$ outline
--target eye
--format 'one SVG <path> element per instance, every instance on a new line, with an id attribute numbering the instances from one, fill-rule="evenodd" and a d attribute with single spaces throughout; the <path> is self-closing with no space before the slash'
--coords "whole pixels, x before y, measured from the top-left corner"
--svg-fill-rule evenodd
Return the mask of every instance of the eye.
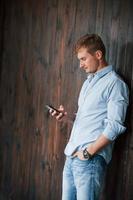
<path id="1" fill-rule="evenodd" d="M 86 61 L 86 57 L 84 57 L 80 59 L 83 61 Z"/>

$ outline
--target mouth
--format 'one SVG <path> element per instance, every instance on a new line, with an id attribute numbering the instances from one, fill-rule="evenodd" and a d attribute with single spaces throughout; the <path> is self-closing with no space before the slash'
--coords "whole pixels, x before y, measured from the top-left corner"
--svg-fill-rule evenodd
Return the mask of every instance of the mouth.
<path id="1" fill-rule="evenodd" d="M 85 72 L 87 69 L 88 68 L 84 68 Z"/>

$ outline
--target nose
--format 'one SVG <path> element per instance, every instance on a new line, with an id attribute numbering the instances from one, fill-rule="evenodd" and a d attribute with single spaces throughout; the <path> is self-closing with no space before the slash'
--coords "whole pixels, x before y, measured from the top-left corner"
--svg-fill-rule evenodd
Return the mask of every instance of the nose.
<path id="1" fill-rule="evenodd" d="M 83 68 L 84 66 L 83 62 L 80 62 L 80 68 Z"/>

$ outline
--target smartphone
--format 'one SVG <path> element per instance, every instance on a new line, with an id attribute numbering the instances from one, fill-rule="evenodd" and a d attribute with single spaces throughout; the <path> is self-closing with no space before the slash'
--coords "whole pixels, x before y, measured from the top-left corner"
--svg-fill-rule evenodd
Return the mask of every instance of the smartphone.
<path id="1" fill-rule="evenodd" d="M 61 113 L 61 111 L 60 111 L 52 106 L 53 105 L 45 105 L 45 107 L 49 110 L 56 111 L 57 113 Z"/>

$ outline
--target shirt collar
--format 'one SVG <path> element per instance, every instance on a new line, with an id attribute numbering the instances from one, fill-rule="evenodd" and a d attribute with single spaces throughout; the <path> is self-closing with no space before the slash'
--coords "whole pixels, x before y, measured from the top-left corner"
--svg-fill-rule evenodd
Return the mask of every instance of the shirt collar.
<path id="1" fill-rule="evenodd" d="M 109 65 L 105 67 L 95 73 L 89 73 L 87 78 L 90 79 L 90 77 L 94 77 L 95 75 L 99 77 L 100 78 L 105 75 L 111 71 L 112 71 L 113 68 L 112 65 Z"/>

